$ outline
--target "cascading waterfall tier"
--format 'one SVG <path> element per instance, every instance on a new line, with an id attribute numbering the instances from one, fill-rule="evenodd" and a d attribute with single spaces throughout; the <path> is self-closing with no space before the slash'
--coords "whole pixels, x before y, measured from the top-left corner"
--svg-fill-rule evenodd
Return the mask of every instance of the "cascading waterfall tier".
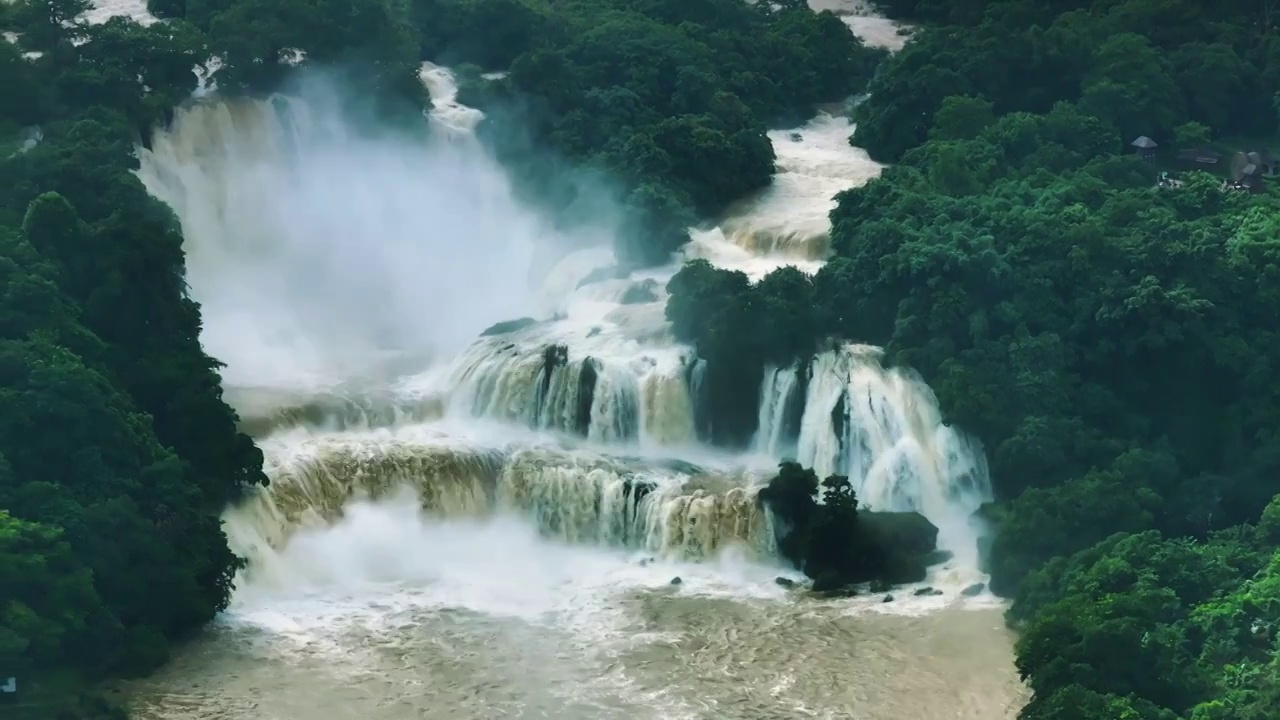
<path id="1" fill-rule="evenodd" d="M 537 331 L 486 338 L 472 346 L 457 365 L 452 379 L 451 410 L 460 414 L 519 423 L 528 427 L 572 434 L 600 443 L 634 443 L 653 446 L 681 446 L 694 440 L 693 400 L 687 383 L 687 366 L 694 361 L 690 355 L 667 352 L 643 353 L 629 357 L 612 353 L 599 355 L 583 354 L 580 346 L 560 343 Z"/>
<path id="2" fill-rule="evenodd" d="M 861 503 L 879 511 L 918 511 L 939 527 L 939 544 L 971 568 L 977 567 L 977 536 L 982 532 L 973 514 L 993 496 L 984 455 L 976 442 L 943 423 L 933 391 L 913 373 L 899 368 L 887 369 L 881 365 L 882 350 L 872 346 L 848 344 L 817 354 L 805 368 L 768 368 L 762 386 L 758 450 L 776 457 L 787 457 L 825 477 L 835 474 L 848 476 Z M 795 417 L 797 405 L 802 406 L 798 422 L 788 420 Z"/>
<path id="3" fill-rule="evenodd" d="M 330 433 L 313 433 L 301 429 L 277 434 L 262 442 L 271 483 L 228 512 L 225 520 L 233 548 L 254 562 L 265 561 L 298 530 L 331 524 L 351 500 L 387 498 L 407 489 L 416 495 L 425 513 L 444 518 L 486 517 L 501 512 L 529 517 L 544 535 L 568 542 L 626 548 L 672 559 L 701 560 L 733 545 L 763 559 L 775 551 L 768 517 L 755 498 L 764 476 L 743 470 L 712 470 L 686 463 L 645 460 L 556 445 L 488 447 L 430 431 L 429 426 L 418 425 L 396 430 Z"/>
<path id="4" fill-rule="evenodd" d="M 427 89 L 432 100 L 433 108 L 430 117 L 436 127 L 444 129 L 457 138 L 471 138 L 475 128 L 484 118 L 484 112 L 457 102 L 458 87 L 450 70 L 429 62 L 423 62 L 419 72 L 419 78 Z"/>
<path id="5" fill-rule="evenodd" d="M 399 395 L 380 389 L 364 392 L 338 389 L 309 396 L 298 396 L 292 393 L 274 391 L 269 388 L 239 388 L 229 388 L 225 394 L 227 401 L 238 410 L 241 431 L 255 438 L 266 438 L 276 432 L 301 427 L 331 431 L 360 430 L 392 427 L 438 420 L 445 416 L 445 398 L 429 395 L 418 397 Z"/>
<path id="6" fill-rule="evenodd" d="M 452 418 L 485 418 L 578 436 L 597 443 L 636 444 L 646 447 L 682 447 L 695 443 L 695 411 L 691 368 L 697 361 L 691 349 L 674 342 L 664 314 L 667 275 L 662 272 L 625 278 L 610 277 L 608 264 L 596 249 L 569 254 L 554 267 L 544 283 L 544 296 L 556 310 L 552 318 L 540 321 L 528 318 L 496 325 L 471 344 L 454 363 L 441 391 L 448 395 Z"/>
<path id="7" fill-rule="evenodd" d="M 795 440 L 799 433 L 799 423 L 804 410 L 804 397 L 808 379 L 809 366 L 798 364 L 786 368 L 766 367 L 761 389 L 754 450 L 757 454 L 780 459 L 795 459 Z"/>

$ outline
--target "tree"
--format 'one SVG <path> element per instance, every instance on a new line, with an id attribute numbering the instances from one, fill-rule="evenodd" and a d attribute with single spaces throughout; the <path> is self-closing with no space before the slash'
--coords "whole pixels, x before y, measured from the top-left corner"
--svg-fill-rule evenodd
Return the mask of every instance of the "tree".
<path id="1" fill-rule="evenodd" d="M 23 45 L 36 51 L 49 53 L 64 59 L 72 42 L 81 38 L 86 26 L 80 18 L 86 12 L 92 8 L 92 0 L 22 0 L 20 16 L 24 23 Z"/>
<path id="2" fill-rule="evenodd" d="M 995 118 L 992 104 L 981 98 L 966 96 L 949 96 L 943 100 L 936 114 L 933 126 L 929 134 L 932 140 L 971 140 L 979 136 L 984 130 L 995 122 Z"/>
<path id="3" fill-rule="evenodd" d="M 0 659 L 11 673 L 58 661 L 72 649 L 100 609 L 100 601 L 94 588 L 92 574 L 78 559 L 57 528 L 16 519 L 6 511 L 0 509 L 0 588 L 4 588 L 6 601 L 0 608 Z"/>
<path id="4" fill-rule="evenodd" d="M 1174 128 L 1174 137 L 1176 145 L 1183 148 L 1202 146 L 1209 142 L 1211 138 L 1210 128 L 1198 122 L 1191 121 Z"/>

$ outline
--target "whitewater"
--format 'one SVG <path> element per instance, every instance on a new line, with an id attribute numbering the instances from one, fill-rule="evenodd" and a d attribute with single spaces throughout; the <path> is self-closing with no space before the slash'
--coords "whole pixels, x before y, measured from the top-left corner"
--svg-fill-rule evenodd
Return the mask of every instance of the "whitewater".
<path id="1" fill-rule="evenodd" d="M 981 448 L 942 422 L 932 393 L 910 370 L 882 368 L 878 348 L 838 346 L 794 367 L 768 369 L 759 387 L 759 433 L 749 453 L 726 453 L 699 442 L 701 362 L 672 337 L 664 316 L 666 281 L 691 257 L 758 277 L 787 264 L 815 273 L 829 255 L 828 218 L 836 193 L 874 178 L 882 168 L 847 142 L 852 130 L 843 108 L 831 108 L 801 127 L 770 132 L 778 163 L 773 184 L 713 225 L 691 229 L 690 241 L 668 266 L 617 278 L 610 246 L 615 218 L 566 231 L 518 201 L 505 173 L 472 135 L 484 114 L 459 103 L 452 71 L 427 63 L 420 74 L 433 99 L 429 135 L 366 131 L 343 119 L 331 88 L 319 80 L 266 100 L 198 98 L 138 151 L 143 184 L 174 209 L 183 225 L 189 284 L 204 313 L 203 345 L 222 362 L 225 393 L 264 452 L 271 483 L 223 515 L 231 547 L 248 560 L 228 610 L 155 676 L 123 686 L 138 717 L 159 720 L 206 718 L 636 718 L 1013 718 L 1024 699 L 996 599 L 961 591 L 981 582 L 973 511 L 991 495 Z M 753 498 L 782 458 L 850 476 L 861 500 L 876 509 L 920 511 L 939 527 L 939 545 L 954 554 L 918 585 L 850 598 L 821 599 L 777 581 L 804 579 L 777 558 L 772 521 Z M 897 50 L 905 40 L 893 26 L 855 3 L 819 4 L 868 41 Z M 101 3 L 88 16 L 96 22 L 121 13 L 152 22 L 139 2 Z"/>

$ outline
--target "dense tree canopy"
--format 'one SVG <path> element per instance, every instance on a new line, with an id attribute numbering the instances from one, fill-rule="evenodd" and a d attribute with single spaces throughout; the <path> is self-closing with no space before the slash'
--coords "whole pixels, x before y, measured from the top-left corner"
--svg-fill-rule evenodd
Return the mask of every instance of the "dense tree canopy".
<path id="1" fill-rule="evenodd" d="M 785 269 L 752 286 L 743 276 L 694 263 L 673 278 L 667 312 L 676 331 L 705 357 L 719 443 L 743 443 L 755 431 L 755 415 L 745 411 L 765 366 L 806 359 L 830 337 L 885 346 L 888 360 L 917 369 L 935 390 L 948 421 L 977 436 L 988 452 L 998 502 L 982 510 L 996 529 L 986 556 L 994 590 L 1015 598 L 1009 619 L 1019 627 L 1018 667 L 1036 693 L 1023 715 L 1027 720 L 1250 719 L 1274 716 L 1279 689 L 1276 514 L 1280 509 L 1280 387 L 1275 294 L 1280 280 L 1280 188 L 1268 177 L 1256 193 L 1225 186 L 1226 167 L 1178 165 L 1176 150 L 1276 151 L 1280 42 L 1272 3 L 1149 2 L 1145 0 L 961 2 L 886 0 L 884 7 L 925 25 L 873 80 L 852 142 L 895 164 L 879 179 L 842 195 L 832 217 L 834 258 L 811 279 Z M 1160 144 L 1153 163 L 1136 157 L 1129 143 L 1140 134 Z M 1161 171 L 1173 171 L 1176 181 L 1156 182 Z"/>
<path id="2" fill-rule="evenodd" d="M 27 698 L 43 711 L 90 718 L 111 711 L 76 690 L 81 680 L 147 671 L 166 659 L 170 644 L 199 628 L 227 604 L 238 561 L 229 550 L 217 515 L 246 486 L 265 482 L 261 455 L 222 400 L 216 363 L 201 350 L 199 307 L 187 296 L 181 234 L 171 211 L 148 195 L 135 175 L 134 142 L 197 87 L 193 66 L 208 59 L 207 41 L 196 28 L 180 22 L 143 27 L 119 18 L 91 28 L 77 20 L 88 4 L 77 0 L 21 4 L 6 11 L 6 29 L 21 33 L 20 44 L 0 43 L 6 90 L 0 114 L 0 408 L 0 666 L 26 680 Z"/>

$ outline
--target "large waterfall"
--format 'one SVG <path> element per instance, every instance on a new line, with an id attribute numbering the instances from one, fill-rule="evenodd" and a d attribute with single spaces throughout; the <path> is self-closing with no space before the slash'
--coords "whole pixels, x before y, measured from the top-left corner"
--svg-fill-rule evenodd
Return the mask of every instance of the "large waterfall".
<path id="1" fill-rule="evenodd" d="M 557 234 L 515 200 L 505 177 L 470 134 L 483 114 L 459 104 L 449 71 L 427 64 L 421 73 L 435 103 L 429 134 L 387 134 L 364 129 L 345 118 L 331 88 L 317 82 L 266 100 L 204 98 L 184 108 L 141 154 L 140 176 L 150 191 L 175 209 L 183 225 L 192 293 L 204 305 L 207 350 L 224 361 L 228 394 L 267 453 L 272 484 L 227 516 L 235 548 L 258 563 L 284 547 L 294 530 L 336 521 L 350 500 L 412 490 L 425 512 L 448 518 L 509 513 L 528 518 L 544 535 L 575 543 L 616 546 L 674 559 L 706 559 L 731 546 L 762 563 L 774 561 L 769 521 L 754 495 L 781 459 L 795 459 L 820 473 L 850 475 L 861 500 L 875 509 L 920 511 L 938 526 L 957 582 L 976 579 L 976 536 L 969 517 L 990 494 L 981 453 L 942 422 L 928 387 L 901 371 L 882 368 L 872 348 L 836 347 L 797 367 L 769 370 L 761 380 L 757 452 L 737 458 L 698 445 L 694 419 L 699 366 L 695 351 L 672 340 L 664 315 L 665 283 L 678 266 L 613 279 L 606 236 Z M 718 229 L 696 232 L 687 254 L 723 259 L 730 246 L 756 275 L 788 263 L 815 270 L 825 255 L 831 195 L 878 172 L 862 151 L 847 146 L 848 122 L 825 114 L 799 131 L 775 134 L 781 171 L 778 183 Z"/>
<path id="2" fill-rule="evenodd" d="M 700 443 L 695 421 L 706 364 L 673 338 L 664 315 L 666 284 L 684 258 L 699 257 L 757 278 L 788 264 L 816 273 L 829 254 L 828 219 L 835 193 L 876 176 L 881 168 L 847 141 L 852 127 L 839 111 L 821 114 L 803 127 L 769 133 L 779 161 L 773 187 L 744 201 L 716 226 L 696 228 L 675 264 L 618 278 L 609 219 L 569 232 L 519 203 L 502 169 L 472 135 L 484 114 L 461 103 L 449 69 L 427 63 L 419 74 L 434 102 L 423 132 L 369 128 L 343 114 L 339 90 L 317 80 L 263 101 L 201 94 L 140 152 L 140 179 L 182 222 L 191 294 L 204 307 L 204 347 L 223 362 L 226 397 L 264 452 L 270 483 L 223 516 L 231 547 L 248 560 L 227 613 L 202 640 L 136 693 L 138 717 L 160 720 L 218 717 L 546 717 L 608 719 L 843 717 L 855 706 L 869 718 L 913 716 L 1002 717 L 1021 692 L 988 597 L 962 597 L 960 590 L 980 581 L 973 511 L 991 495 L 982 453 L 960 432 L 944 425 L 930 389 L 908 369 L 883 368 L 877 348 L 837 344 L 792 367 L 769 368 L 759 380 L 758 432 L 751 451 L 731 454 Z M 920 511 L 939 527 L 939 544 L 954 555 L 925 582 L 942 591 L 896 590 L 897 599 L 799 600 L 774 578 L 801 578 L 777 558 L 772 521 L 755 497 L 782 459 L 851 477 L 860 499 L 875 509 Z M 851 28 L 885 23 L 839 0 Z"/>

